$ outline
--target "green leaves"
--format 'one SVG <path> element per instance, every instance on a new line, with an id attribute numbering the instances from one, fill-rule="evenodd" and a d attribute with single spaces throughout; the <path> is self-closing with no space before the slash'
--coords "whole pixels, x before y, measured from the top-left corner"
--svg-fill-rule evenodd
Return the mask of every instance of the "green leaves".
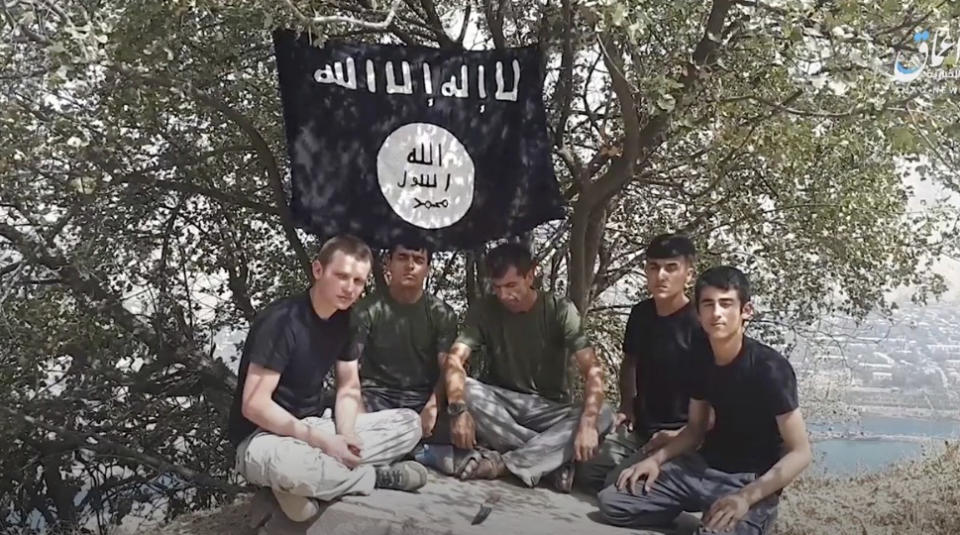
<path id="1" fill-rule="evenodd" d="M 672 95 L 663 93 L 665 94 L 660 94 L 656 102 L 657 107 L 665 111 L 672 111 L 675 107 L 676 103 L 675 99 Z"/>
<path id="2" fill-rule="evenodd" d="M 909 126 L 898 126 L 889 130 L 889 137 L 891 149 L 895 154 L 912 154 L 917 152 L 918 146 L 917 140 Z"/>
<path id="3" fill-rule="evenodd" d="M 286 185 L 271 183 L 249 137 L 216 106 L 242 114 L 265 140 L 285 180 L 285 149 L 269 30 L 302 23 L 281 3 L 163 2 L 131 2 L 49 2 L 57 10 L 14 3 L 10 12 L 28 31 L 5 24 L 0 45 L 0 220 L 54 251 L 93 286 L 88 293 L 56 281 L 66 272 L 32 261 L 23 271 L 24 280 L 53 282 L 17 283 L 0 310 L 0 401 L 59 425 L 79 427 L 225 480 L 233 476 L 220 428 L 229 399 L 222 378 L 200 372 L 212 353 L 229 362 L 248 323 L 244 312 L 302 288 L 306 281 L 275 209 Z M 575 211 L 583 186 L 624 167 L 628 127 L 596 36 L 601 31 L 621 54 L 615 67 L 623 73 L 642 136 L 634 173 L 604 204 L 589 291 L 594 305 L 623 304 L 643 296 L 639 267 L 645 242 L 659 231 L 686 231 L 704 252 L 699 268 L 722 262 L 743 266 L 755 281 L 766 325 L 804 325 L 827 314 L 885 309 L 890 290 L 909 283 L 920 300 L 942 291 L 929 244 L 957 240 L 942 224 L 957 215 L 949 210 L 911 213 L 902 167 L 907 158 L 923 163 L 925 180 L 958 191 L 960 113 L 950 84 L 924 77 L 907 86 L 891 83 L 893 47 L 914 30 L 897 26 L 918 13 L 897 2 L 779 3 L 772 10 L 735 3 L 719 28 L 705 29 L 713 3 L 594 0 L 573 3 L 575 26 L 566 33 L 562 4 L 517 0 L 505 11 L 504 38 L 509 46 L 540 44 L 547 54 L 547 109 L 556 140 L 556 171 Z M 44 434 L 17 425 L 0 431 L 0 439 L 21 446 L 0 464 L 0 489 L 28 487 L 11 519 L 26 526 L 34 496 L 46 504 L 38 474 L 21 471 L 51 440 Z M 312 29 L 318 42 L 329 38 L 437 45 L 438 32 L 420 11 L 402 2 L 395 33 L 362 33 L 341 23 Z M 533 234 L 546 286 L 564 293 L 571 255 L 569 225 Z M 462 254 L 436 259 L 434 288 L 459 306 L 465 302 L 465 279 L 478 268 Z M 125 459 L 94 459 L 71 447 L 53 454 L 65 474 L 111 468 L 153 478 L 151 468 Z M 598 310 L 587 316 L 597 346 L 615 366 L 623 317 Z M 223 494 L 188 485 L 170 498 L 170 513 L 210 505 Z M 304 13 L 382 18 L 382 11 L 340 11 L 334 3 L 297 1 Z M 23 251 L 0 236 L 0 268 L 23 258 Z M 464 2 L 436 2 L 441 21 L 454 20 Z M 572 52 L 567 84 L 555 84 L 566 44 Z M 712 51 L 704 68 L 690 67 L 700 43 Z M 493 46 L 485 13 L 478 27 L 480 46 Z M 59 383 L 47 377 L 47 368 L 72 366 Z M 946 9 L 925 21 L 932 27 L 946 20 Z"/>

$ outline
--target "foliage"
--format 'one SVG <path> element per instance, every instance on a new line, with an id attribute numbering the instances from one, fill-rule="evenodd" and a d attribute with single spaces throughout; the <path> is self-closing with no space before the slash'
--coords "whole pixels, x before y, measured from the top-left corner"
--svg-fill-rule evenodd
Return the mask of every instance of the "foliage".
<path id="1" fill-rule="evenodd" d="M 906 86 L 890 82 L 894 50 L 912 47 L 912 31 L 957 21 L 958 2 L 802 2 L 504 1 L 286 2 L 20 0 L 4 4 L 2 16 L 0 127 L 0 418 L 10 452 L 0 460 L 0 516 L 18 533 L 33 527 L 99 529 L 149 505 L 166 517 L 218 503 L 237 489 L 221 432 L 236 378 L 219 356 L 236 354 L 225 335 L 243 330 L 260 306 L 306 285 L 309 238 L 292 227 L 288 209 L 284 142 L 269 30 L 281 24 L 309 30 L 319 42 L 328 37 L 460 48 L 475 37 L 483 47 L 542 43 L 546 54 L 545 94 L 557 172 L 571 207 L 568 219 L 531 235 L 542 261 L 545 286 L 568 294 L 588 316 L 610 365 L 615 367 L 620 305 L 637 298 L 644 242 L 664 229 L 689 232 L 703 251 L 701 266 L 728 261 L 746 267 L 756 283 L 764 326 L 797 326 L 834 311 L 855 315 L 886 306 L 887 291 L 909 283 L 921 302 L 943 288 L 930 263 L 956 245 L 956 219 L 943 207 L 911 213 L 902 168 L 912 165 L 921 180 L 958 190 L 958 85 L 929 75 Z M 483 289 L 479 250 L 438 258 L 432 287 L 462 305 Z M 389 26 L 376 27 L 395 8 Z"/>

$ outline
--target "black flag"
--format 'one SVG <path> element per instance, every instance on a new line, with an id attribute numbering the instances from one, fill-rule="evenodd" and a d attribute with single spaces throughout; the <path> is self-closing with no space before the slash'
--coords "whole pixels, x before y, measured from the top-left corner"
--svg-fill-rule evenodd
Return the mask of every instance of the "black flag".
<path id="1" fill-rule="evenodd" d="M 348 232 L 366 239 L 371 246 L 384 248 L 398 242 L 423 243 L 435 249 L 468 248 L 490 240 L 526 232 L 542 222 L 563 217 L 563 203 L 553 170 L 542 99 L 540 52 L 535 48 L 475 52 L 386 45 L 340 44 L 318 48 L 289 30 L 277 30 L 274 37 L 292 179 L 292 209 L 297 225 L 322 237 Z"/>

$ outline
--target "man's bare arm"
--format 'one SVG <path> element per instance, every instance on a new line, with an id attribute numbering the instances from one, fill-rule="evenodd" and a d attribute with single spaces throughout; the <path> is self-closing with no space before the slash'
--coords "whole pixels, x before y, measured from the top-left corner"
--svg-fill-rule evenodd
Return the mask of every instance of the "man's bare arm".
<path id="1" fill-rule="evenodd" d="M 574 353 L 574 358 L 584 382 L 584 396 L 583 411 L 580 421 L 580 427 L 596 428 L 596 422 L 602 406 L 604 395 L 603 370 L 592 347 L 588 347 Z"/>
<path id="2" fill-rule="evenodd" d="M 437 417 L 440 405 L 445 396 L 445 383 L 444 379 L 447 353 L 438 353 L 439 372 L 437 381 L 434 386 L 433 390 L 420 412 L 422 432 L 424 438 L 432 436 L 437 421 Z"/>
<path id="3" fill-rule="evenodd" d="M 337 390 L 335 408 L 335 422 L 338 435 L 356 436 L 355 425 L 357 416 L 362 410 L 363 405 L 360 385 L 358 360 L 351 361 L 338 361 L 336 365 L 336 374 Z"/>
<path id="4" fill-rule="evenodd" d="M 292 437 L 303 441 L 315 447 L 323 448 L 330 436 L 304 423 L 275 402 L 272 398 L 273 393 L 276 389 L 280 379 L 280 373 L 251 362 L 247 373 L 242 394 L 241 411 L 244 417 L 259 427 L 273 434 Z"/>
<path id="5" fill-rule="evenodd" d="M 810 463 L 812 459 L 812 452 L 803 417 L 799 408 L 776 417 L 779 430 L 783 440 L 785 453 L 781 459 L 759 478 L 739 491 L 751 506 L 785 487 L 797 477 Z"/>
<path id="6" fill-rule="evenodd" d="M 674 438 L 670 440 L 662 447 L 653 452 L 650 457 L 660 465 L 676 457 L 696 450 L 703 441 L 710 424 L 711 406 L 707 401 L 690 398 L 688 416 L 688 422 Z"/>
<path id="7" fill-rule="evenodd" d="M 465 344 L 455 342 L 445 360 L 444 373 L 444 378 L 446 389 L 446 395 L 448 403 L 460 402 L 464 402 L 465 400 L 466 366 L 472 350 Z"/>
<path id="8" fill-rule="evenodd" d="M 455 404 L 466 403 L 465 391 L 466 379 L 466 371 L 465 367 L 471 352 L 469 346 L 461 343 L 455 343 L 446 359 L 445 374 L 448 408 Z M 463 449 L 473 449 L 476 445 L 476 432 L 475 423 L 469 411 L 464 411 L 452 418 L 451 423 L 451 439 L 454 445 Z"/>

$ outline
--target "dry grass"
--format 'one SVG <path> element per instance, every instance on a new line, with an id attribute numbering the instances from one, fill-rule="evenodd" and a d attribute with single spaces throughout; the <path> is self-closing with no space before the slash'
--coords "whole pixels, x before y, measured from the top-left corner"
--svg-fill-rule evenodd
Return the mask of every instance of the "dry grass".
<path id="1" fill-rule="evenodd" d="M 781 505 L 777 534 L 782 535 L 842 534 L 869 535 L 960 535 L 960 443 L 946 445 L 946 450 L 880 473 L 840 479 L 809 477 L 800 479 L 785 492 Z"/>

